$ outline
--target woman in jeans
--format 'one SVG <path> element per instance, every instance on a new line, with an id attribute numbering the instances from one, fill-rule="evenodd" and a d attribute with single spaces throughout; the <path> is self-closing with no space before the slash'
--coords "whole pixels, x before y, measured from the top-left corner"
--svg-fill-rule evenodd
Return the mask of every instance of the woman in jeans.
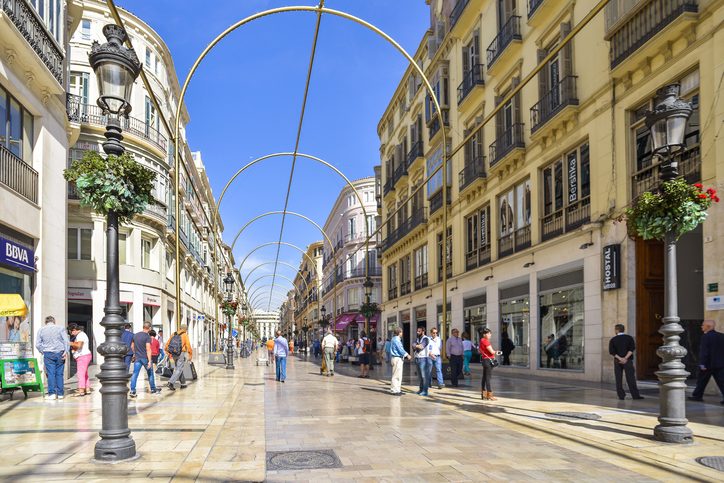
<path id="1" fill-rule="evenodd" d="M 463 366 L 463 375 L 470 375 L 470 362 L 472 357 L 473 343 L 470 339 L 470 335 L 466 332 L 462 333 L 463 353 L 463 359 L 464 357 Z"/>
<path id="2" fill-rule="evenodd" d="M 492 334 L 490 328 L 485 328 L 482 332 L 482 337 L 479 344 L 479 349 L 481 356 L 483 367 L 483 375 L 481 383 L 481 398 L 484 400 L 498 400 L 494 396 L 492 391 L 491 382 L 493 367 L 493 361 L 498 353 L 493 348 L 490 341 Z"/>

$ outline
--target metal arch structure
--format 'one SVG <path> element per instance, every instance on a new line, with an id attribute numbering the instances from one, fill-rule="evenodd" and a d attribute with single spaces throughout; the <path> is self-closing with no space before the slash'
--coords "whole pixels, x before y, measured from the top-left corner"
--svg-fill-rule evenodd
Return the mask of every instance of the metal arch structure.
<path id="1" fill-rule="evenodd" d="M 258 220 L 268 216 L 284 214 L 298 217 L 307 221 L 315 226 L 320 232 L 332 249 L 333 247 L 333 243 L 328 235 L 320 225 L 310 218 L 302 214 L 286 210 L 279 210 L 277 211 L 272 211 L 264 213 L 253 218 L 243 226 L 240 229 L 235 236 L 232 242 L 231 247 L 232 252 L 238 239 L 245 229 Z"/>
<path id="2" fill-rule="evenodd" d="M 201 63 L 211 50 L 223 39 L 232 32 L 244 25 L 267 16 L 289 12 L 315 12 L 320 20 L 322 13 L 340 17 L 354 22 L 374 32 L 389 43 L 408 60 L 411 67 L 419 74 L 434 105 L 442 134 L 442 160 L 441 164 L 442 172 L 443 220 L 443 263 L 446 263 L 447 245 L 447 223 L 448 217 L 447 194 L 447 165 L 448 161 L 447 144 L 447 135 L 442 112 L 439 102 L 430 82 L 422 69 L 408 52 L 390 36 L 374 25 L 348 13 L 323 7 L 323 1 L 317 7 L 303 6 L 280 7 L 263 11 L 247 17 L 235 23 L 222 32 L 211 42 L 206 47 L 195 61 L 184 82 L 177 106 L 175 120 L 175 139 L 179 139 L 181 113 L 184 103 L 185 96 L 190 82 Z M 175 202 L 176 214 L 180 213 L 180 160 L 178 142 L 174 151 L 175 181 Z M 180 216 L 176 215 L 175 222 L 176 261 L 177 282 L 180 280 Z M 447 270 L 444 266 L 442 285 L 442 306 L 447 308 Z M 181 295 L 180 284 L 176 283 L 176 313 L 180 315 L 181 303 Z M 445 336 L 447 320 L 447 310 L 443 310 L 441 333 Z M 214 265 L 218 277 L 218 269 L 215 258 L 216 246 L 218 242 L 214 228 L 213 234 L 214 238 Z M 365 272 L 367 277 L 369 267 L 368 248 L 365 258 Z M 215 216 L 211 218 L 214 226 L 219 210 L 216 202 Z M 366 227 L 367 236 L 366 245 L 368 246 L 371 238 L 368 227 Z M 217 288 L 215 283 L 214 297 L 216 302 L 218 314 Z M 365 330 L 369 332 L 369 320 L 366 319 Z"/>
<path id="3" fill-rule="evenodd" d="M 268 261 L 259 264 L 252 268 L 251 270 L 243 280 L 246 289 L 246 284 L 250 277 L 253 272 L 259 268 L 267 265 L 275 263 L 274 261 Z M 299 273 L 299 269 L 288 263 L 283 261 L 279 261 L 278 263 L 286 267 L 293 269 L 295 273 Z"/>
<path id="4" fill-rule="evenodd" d="M 262 274 L 253 281 L 248 287 L 249 291 L 253 285 L 260 280 L 273 276 L 272 274 Z M 279 275 L 280 278 L 287 281 L 293 286 L 295 285 L 293 281 L 287 277 L 285 276 Z M 302 280 L 304 281 L 306 290 L 308 290 L 309 286 L 306 281 Z"/>
<path id="5" fill-rule="evenodd" d="M 253 302 L 255 297 L 259 295 L 260 295 L 259 289 L 260 290 L 264 288 L 268 288 L 273 287 L 272 284 L 265 284 L 259 286 L 255 288 L 251 295 L 249 297 L 249 303 Z M 283 288 L 280 286 L 273 286 L 276 288 Z M 293 290 L 298 293 L 299 293 L 296 289 L 295 287 Z M 272 292 L 274 292 L 273 289 Z"/>

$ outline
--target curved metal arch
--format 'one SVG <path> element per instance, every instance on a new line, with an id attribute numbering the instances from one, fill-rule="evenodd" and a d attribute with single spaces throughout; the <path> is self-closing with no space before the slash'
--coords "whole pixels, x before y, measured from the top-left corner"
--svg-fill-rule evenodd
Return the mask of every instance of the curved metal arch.
<path id="1" fill-rule="evenodd" d="M 338 16 L 357 23 L 379 35 L 396 48 L 408 61 L 411 67 L 419 74 L 434 105 L 442 134 L 442 167 L 443 229 L 447 230 L 448 209 L 445 201 L 447 197 L 447 136 L 442 111 L 435 93 L 427 77 L 422 69 L 402 46 L 386 33 L 374 25 L 348 13 L 327 8 L 321 2 L 317 7 L 303 6 L 281 7 L 260 12 L 245 18 L 233 24 L 217 36 L 202 52 L 192 66 L 184 82 L 176 110 L 175 125 L 175 139 L 179 139 L 181 112 L 188 87 L 193 76 L 203 60 L 208 54 L 219 42 L 236 29 L 255 20 L 278 13 L 301 11 L 323 13 Z M 180 161 L 179 150 L 175 148 L 175 177 L 176 213 L 180 213 Z M 176 262 L 177 272 L 180 272 L 180 250 L 179 230 L 180 216 L 175 219 L 176 241 Z M 442 305 L 446 307 L 447 293 L 447 271 L 443 269 L 442 292 Z M 365 272 L 367 277 L 369 266 L 368 256 L 370 236 L 368 227 L 365 222 L 365 230 L 367 234 Z M 181 295 L 180 284 L 176 283 L 176 313 L 181 314 Z M 441 332 L 446 333 L 447 312 L 443 311 L 443 316 Z M 214 226 L 219 210 L 220 201 L 216 205 L 215 215 L 212 219 Z M 443 240 L 443 253 L 447 253 L 447 236 Z M 177 273 L 176 280 L 180 280 L 180 273 Z M 368 321 L 364 329 L 369 330 Z M 216 240 L 215 226 L 213 234 Z"/>
<path id="2" fill-rule="evenodd" d="M 271 284 L 264 284 L 266 285 L 261 285 L 255 288 L 252 295 L 249 298 L 249 304 L 253 303 L 255 298 L 262 294 L 262 293 L 266 294 L 268 292 L 259 292 L 260 289 L 266 288 L 270 288 L 270 287 L 274 288 L 275 286 Z M 277 288 L 282 288 L 281 286 L 277 286 Z M 274 293 L 274 290 L 272 290 L 272 293 Z"/>
<path id="3" fill-rule="evenodd" d="M 275 241 L 273 242 L 268 242 L 258 245 L 248 253 L 241 263 L 238 268 L 240 272 L 244 264 L 250 255 L 257 251 L 257 250 L 266 246 L 277 245 L 282 245 L 289 246 L 301 252 L 310 262 L 315 268 L 316 273 L 316 263 L 306 252 L 306 251 L 295 245 L 288 242 L 283 242 Z"/>
<path id="4" fill-rule="evenodd" d="M 257 269 L 264 266 L 275 263 L 274 261 L 264 262 L 259 264 L 252 268 L 243 281 L 244 285 L 245 285 L 253 272 Z M 299 269 L 291 264 L 283 261 L 278 261 L 277 263 L 292 269 L 297 273 L 299 273 Z"/>
<path id="5" fill-rule="evenodd" d="M 263 302 L 263 301 L 270 293 L 266 292 L 267 291 L 263 291 L 258 293 L 255 301 L 253 302 L 252 307 L 253 309 L 259 302 Z M 272 297 L 276 294 L 273 290 L 269 292 L 271 292 Z M 281 294 L 276 293 L 277 296 L 280 296 Z M 264 296 L 260 300 L 259 296 Z M 268 285 L 271 286 L 271 284 Z"/>
<path id="6" fill-rule="evenodd" d="M 273 274 L 262 274 L 253 281 L 248 287 L 248 289 L 251 289 L 255 283 L 262 279 L 267 278 L 274 276 Z M 287 277 L 282 275 L 278 275 L 281 279 L 285 280 L 288 282 L 293 286 L 295 286 L 294 282 L 290 279 Z M 309 288 L 308 284 L 303 280 L 305 284 L 306 290 L 310 289 Z"/>
<path id="7" fill-rule="evenodd" d="M 245 229 L 256 221 L 260 219 L 268 216 L 287 213 L 285 214 L 295 216 L 305 220 L 317 227 L 331 248 L 333 248 L 333 244 L 330 238 L 321 226 L 313 220 L 302 214 L 286 210 L 287 211 L 280 210 L 276 211 L 272 211 L 264 213 L 255 217 L 245 224 L 237 233 L 232 242 L 231 247 L 232 252 L 239 237 Z"/>

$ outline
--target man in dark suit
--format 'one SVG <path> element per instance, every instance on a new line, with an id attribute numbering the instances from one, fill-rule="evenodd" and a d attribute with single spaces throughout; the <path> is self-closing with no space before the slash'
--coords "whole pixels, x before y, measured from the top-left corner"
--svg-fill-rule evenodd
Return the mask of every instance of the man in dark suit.
<path id="1" fill-rule="evenodd" d="M 643 399 L 638 390 L 635 375 L 635 370 L 633 362 L 633 354 L 635 351 L 635 342 L 633 337 L 624 333 L 625 328 L 623 324 L 616 324 L 615 329 L 616 335 L 610 340 L 609 347 L 609 352 L 614 358 L 614 369 L 617 393 L 620 400 L 624 400 L 626 394 L 622 385 L 623 373 L 625 372 L 627 384 L 630 392 L 633 399 Z"/>
<path id="2" fill-rule="evenodd" d="M 700 345 L 699 366 L 699 373 L 696 387 L 692 394 L 688 399 L 695 401 L 703 401 L 703 396 L 705 389 L 711 378 L 713 376 L 723 398 L 724 398 L 724 333 L 720 333 L 715 330 L 715 322 L 712 320 L 705 320 L 702 324 L 702 331 L 704 334 L 701 339 Z M 720 402 L 724 405 L 724 399 Z"/>

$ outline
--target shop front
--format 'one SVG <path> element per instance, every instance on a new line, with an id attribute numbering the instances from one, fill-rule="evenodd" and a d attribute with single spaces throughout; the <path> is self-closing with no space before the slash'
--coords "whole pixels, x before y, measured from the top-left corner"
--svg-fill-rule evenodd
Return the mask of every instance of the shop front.
<path id="1" fill-rule="evenodd" d="M 530 341 L 530 311 L 529 284 L 526 283 L 500 290 L 500 324 L 499 346 L 502 353 L 501 365 L 507 365 L 521 367 L 529 367 Z"/>
<path id="2" fill-rule="evenodd" d="M 477 348 L 483 329 L 487 328 L 487 294 L 482 294 L 468 297 L 463 299 L 463 313 L 464 321 L 462 337 L 467 337 Z M 480 356 L 478 351 L 473 351 L 471 362 L 480 362 Z"/>
<path id="3" fill-rule="evenodd" d="M 92 289 L 79 287 L 69 287 L 66 292 L 68 301 L 67 310 L 67 321 L 68 325 L 73 323 L 82 327 L 84 332 L 89 337 L 89 346 L 91 350 L 92 359 L 91 363 L 95 363 L 96 359 L 93 320 L 93 312 Z M 71 378 L 76 372 L 76 364 L 75 359 L 71 358 L 69 368 Z"/>
<path id="4" fill-rule="evenodd" d="M 538 367 L 542 369 L 554 369 L 578 371 L 584 371 L 584 346 L 585 336 L 584 300 L 583 269 L 562 274 L 539 280 L 539 328 L 538 333 L 540 338 L 539 345 L 540 349 Z"/>
<path id="5" fill-rule="evenodd" d="M 24 315 L 10 315 L 0 316 L 0 341 L 6 341 L 28 343 L 32 343 L 33 328 L 32 323 L 32 305 L 34 262 L 33 240 L 18 233 L 12 233 L 12 240 L 9 230 L 0 226 L 0 295 L 19 296 L 27 308 Z M 8 297 L 9 301 L 18 297 Z"/>

